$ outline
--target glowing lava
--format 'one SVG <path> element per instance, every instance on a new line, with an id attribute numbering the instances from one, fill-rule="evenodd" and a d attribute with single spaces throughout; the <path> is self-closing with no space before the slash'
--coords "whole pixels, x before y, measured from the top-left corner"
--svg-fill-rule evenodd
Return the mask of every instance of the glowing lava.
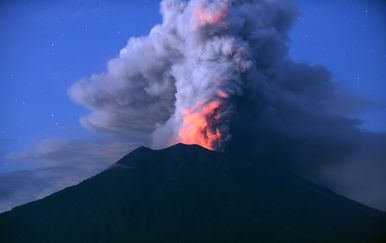
<path id="1" fill-rule="evenodd" d="M 204 105 L 198 104 L 196 108 L 187 109 L 182 112 L 183 118 L 183 122 L 182 126 L 179 131 L 179 136 L 182 143 L 189 144 L 197 144 L 211 150 L 215 150 L 217 145 L 221 142 L 222 136 L 220 129 L 213 126 L 213 122 L 215 122 L 221 119 L 221 115 L 219 114 L 219 110 L 222 104 L 218 101 L 212 101 Z"/>

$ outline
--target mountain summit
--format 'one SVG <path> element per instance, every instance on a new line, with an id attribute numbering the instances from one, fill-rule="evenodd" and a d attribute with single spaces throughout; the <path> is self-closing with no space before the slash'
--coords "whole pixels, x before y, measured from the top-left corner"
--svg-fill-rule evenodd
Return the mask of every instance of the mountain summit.
<path id="1" fill-rule="evenodd" d="M 223 153 L 211 151 L 196 145 L 177 145 L 161 150 L 154 150 L 144 147 L 140 147 L 124 157 L 108 169 L 99 174 L 76 185 L 53 194 L 45 198 L 16 208 L 0 215 L 0 242 L 185 242 L 373 242 L 382 241 L 382 234 L 386 226 L 386 214 L 343 197 L 283 170 Z"/>

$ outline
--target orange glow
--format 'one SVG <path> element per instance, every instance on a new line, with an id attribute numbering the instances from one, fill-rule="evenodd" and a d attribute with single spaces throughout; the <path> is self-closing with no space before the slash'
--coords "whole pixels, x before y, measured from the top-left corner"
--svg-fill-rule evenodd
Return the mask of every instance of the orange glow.
<path id="1" fill-rule="evenodd" d="M 204 26 L 208 24 L 212 25 L 216 25 L 220 23 L 227 15 L 229 11 L 229 7 L 226 5 L 224 5 L 216 11 L 211 10 L 203 6 L 199 6 L 195 9 L 194 13 L 196 16 L 199 22 L 199 26 Z"/>
<path id="2" fill-rule="evenodd" d="M 219 91 L 217 95 L 221 98 L 225 99 L 229 98 L 229 94 L 227 94 L 227 93 L 223 91 Z"/>
<path id="3" fill-rule="evenodd" d="M 197 144 L 211 150 L 215 150 L 215 145 L 221 141 L 222 135 L 218 128 L 213 128 L 210 120 L 220 120 L 220 114 L 218 114 L 218 110 L 221 106 L 221 103 L 218 101 L 212 101 L 203 106 L 198 104 L 198 107 L 191 109 L 187 109 L 182 112 L 183 118 L 183 122 L 182 126 L 179 131 L 179 136 L 182 143 L 189 144 Z M 199 106 L 202 109 L 198 109 Z"/>

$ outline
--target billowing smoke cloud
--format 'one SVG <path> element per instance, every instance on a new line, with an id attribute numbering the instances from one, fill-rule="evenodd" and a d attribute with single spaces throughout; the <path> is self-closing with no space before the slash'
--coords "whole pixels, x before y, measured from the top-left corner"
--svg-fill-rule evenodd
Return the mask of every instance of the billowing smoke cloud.
<path id="1" fill-rule="evenodd" d="M 264 77 L 258 70 L 259 66 L 274 66 L 276 62 L 281 61 L 286 53 L 287 31 L 292 21 L 296 16 L 296 10 L 292 4 L 279 1 L 166 1 L 160 3 L 164 20 L 162 24 L 153 28 L 147 37 L 130 39 L 128 44 L 120 53 L 119 57 L 109 62 L 107 73 L 95 76 L 77 83 L 70 90 L 71 98 L 93 110 L 90 115 L 81 119 L 85 126 L 102 130 L 127 133 L 147 136 L 152 133 L 153 145 L 157 147 L 166 146 L 176 142 L 197 143 L 211 149 L 221 149 L 231 137 L 229 130 L 229 120 L 234 112 L 234 98 L 244 96 L 252 86 L 265 82 Z"/>
<path id="2" fill-rule="evenodd" d="M 348 101 L 342 101 L 342 97 L 350 97 L 337 83 L 327 69 L 322 66 L 313 66 L 303 63 L 295 63 L 288 57 L 289 39 L 288 32 L 299 14 L 293 1 L 281 0 L 164 0 L 161 4 L 163 22 L 153 28 L 147 37 L 131 38 L 118 57 L 109 62 L 107 72 L 78 82 L 71 87 L 69 92 L 73 100 L 89 108 L 92 112 L 81 120 L 82 124 L 89 128 L 120 134 L 126 134 L 143 139 L 149 139 L 154 147 L 163 147 L 179 142 L 199 144 L 210 149 L 225 150 L 251 157 L 260 161 L 279 164 L 325 184 L 341 185 L 346 183 L 336 179 L 344 173 L 350 174 L 349 170 L 339 173 L 330 173 L 329 168 L 343 168 L 347 165 L 365 163 L 370 168 L 374 165 L 386 164 L 381 149 L 369 149 L 366 145 L 373 141 L 384 141 L 385 135 L 368 133 L 359 129 L 360 121 L 345 117 L 343 108 Z M 385 187 L 368 183 L 355 192 L 344 189 L 340 191 L 362 201 L 360 194 L 369 187 L 376 187 L 377 197 Z M 366 176 L 353 168 L 357 177 Z M 382 195 L 379 201 L 386 202 L 386 195 Z"/>

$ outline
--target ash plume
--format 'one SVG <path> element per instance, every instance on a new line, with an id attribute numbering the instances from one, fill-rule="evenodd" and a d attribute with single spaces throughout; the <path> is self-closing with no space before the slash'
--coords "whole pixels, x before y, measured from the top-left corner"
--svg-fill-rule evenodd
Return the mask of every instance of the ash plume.
<path id="1" fill-rule="evenodd" d="M 359 166 L 346 166 L 360 163 L 369 169 L 386 165 L 385 155 L 381 147 L 385 145 L 385 135 L 372 133 L 359 129 L 360 121 L 347 117 L 342 109 L 350 100 L 342 101 L 342 96 L 349 97 L 348 92 L 337 83 L 330 72 L 324 66 L 313 66 L 292 61 L 288 55 L 290 41 L 288 33 L 299 15 L 294 1 L 280 0 L 163 0 L 161 4 L 162 22 L 151 30 L 148 36 L 129 39 L 127 46 L 121 50 L 119 56 L 108 63 L 108 71 L 77 82 L 68 91 L 74 101 L 88 108 L 91 112 L 80 120 L 85 127 L 106 132 L 149 140 L 153 147 L 162 148 L 179 142 L 201 145 L 209 149 L 230 151 L 289 168 L 314 180 L 329 185 L 358 200 L 372 200 L 362 195 L 371 188 L 377 193 L 377 207 L 386 204 L 385 188 L 378 183 L 386 184 L 385 172 L 377 172 L 373 179 L 368 177 Z M 337 178 L 347 174 L 360 178 L 366 178 L 363 186 L 354 191 Z M 378 147 L 367 148 L 375 140 Z"/>
<path id="2" fill-rule="evenodd" d="M 160 3 L 163 16 L 163 23 L 154 27 L 148 36 L 130 39 L 127 46 L 121 50 L 119 57 L 110 61 L 107 73 L 94 76 L 76 83 L 70 90 L 70 94 L 73 99 L 89 108 L 92 112 L 81 120 L 85 126 L 102 130 L 144 135 L 151 135 L 154 147 L 164 147 L 177 142 L 196 143 L 211 149 L 222 149 L 230 139 L 229 123 L 235 109 L 233 98 L 245 95 L 250 88 L 265 81 L 258 66 L 275 66 L 275 62 L 281 61 L 286 53 L 288 37 L 288 28 L 296 17 L 296 10 L 292 3 L 285 3 L 281 1 L 173 1 L 167 0 Z"/>

